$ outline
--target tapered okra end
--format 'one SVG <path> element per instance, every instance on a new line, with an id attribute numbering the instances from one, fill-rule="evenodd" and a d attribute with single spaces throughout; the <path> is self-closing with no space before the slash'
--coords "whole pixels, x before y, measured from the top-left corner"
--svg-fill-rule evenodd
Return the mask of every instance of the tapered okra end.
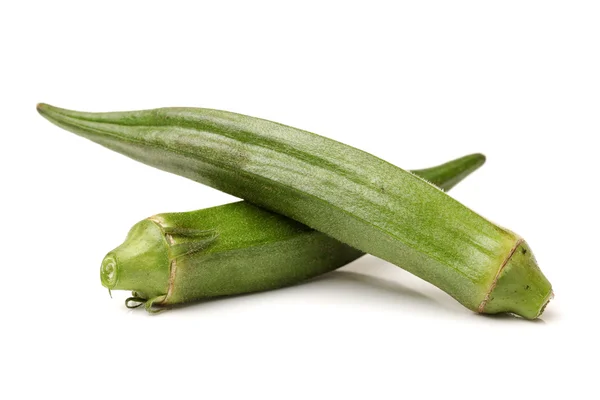
<path id="1" fill-rule="evenodd" d="M 517 244 L 509 257 L 501 268 L 488 295 L 478 310 L 483 313 L 492 314 L 507 312 L 515 314 L 527 319 L 535 319 L 539 317 L 548 303 L 554 297 L 551 285 L 540 269 L 532 252 L 526 242 L 521 240 Z"/>
<path id="2" fill-rule="evenodd" d="M 166 241 L 164 234 L 157 224 L 148 220 L 144 220 L 133 226 L 123 244 L 107 254 L 102 262 L 100 274 L 102 285 L 111 290 L 129 290 L 137 292 L 148 298 L 165 294 L 168 286 L 170 261 L 169 256 L 169 246 Z"/>
<path id="3" fill-rule="evenodd" d="M 486 162 L 486 158 L 484 154 L 477 153 L 461 157 L 432 168 L 411 171 L 417 175 L 443 190 L 448 191 L 459 183 L 465 178 L 474 172 Z"/>

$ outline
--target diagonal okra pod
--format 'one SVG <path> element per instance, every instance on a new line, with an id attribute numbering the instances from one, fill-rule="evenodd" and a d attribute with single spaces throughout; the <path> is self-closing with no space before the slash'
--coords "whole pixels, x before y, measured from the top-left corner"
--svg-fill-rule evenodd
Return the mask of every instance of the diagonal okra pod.
<path id="1" fill-rule="evenodd" d="M 551 285 L 539 268 L 530 248 L 520 236 L 487 220 L 420 178 L 365 152 L 312 133 L 261 119 L 224 111 L 196 108 L 166 108 L 131 112 L 91 113 L 73 111 L 40 104 L 37 111 L 57 125 L 146 164 L 193 179 L 305 224 L 357 249 L 396 264 L 445 291 L 466 307 L 480 313 L 510 312 L 529 319 L 537 319 L 552 296 Z"/>
<path id="2" fill-rule="evenodd" d="M 144 303 L 147 311 L 156 311 L 179 304 L 213 297 L 261 291 L 289 286 L 336 269 L 360 257 L 364 253 L 293 220 L 243 201 L 196 211 L 159 214 L 139 222 L 130 231 L 124 243 L 106 255 L 101 267 L 101 282 L 110 290 L 132 290 L 134 295 L 125 302 L 129 308 Z M 448 190 L 482 165 L 486 158 L 480 154 L 472 154 L 429 169 L 413 172 L 444 189 Z"/>

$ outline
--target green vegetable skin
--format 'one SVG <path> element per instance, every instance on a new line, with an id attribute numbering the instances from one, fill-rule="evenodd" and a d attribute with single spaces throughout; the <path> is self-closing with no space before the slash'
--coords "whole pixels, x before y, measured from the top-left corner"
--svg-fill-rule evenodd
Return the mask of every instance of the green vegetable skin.
<path id="1" fill-rule="evenodd" d="M 72 111 L 40 104 L 37 111 L 55 124 L 146 164 L 193 179 L 303 223 L 357 249 L 396 264 L 445 291 L 469 309 L 482 313 L 510 312 L 531 319 L 538 317 L 552 296 L 551 285 L 540 270 L 530 249 L 521 237 L 488 221 L 425 181 L 370 154 L 318 135 L 269 121 L 224 111 L 194 108 L 167 108 L 130 112 L 92 113 Z"/>
<path id="2" fill-rule="evenodd" d="M 213 297 L 274 289 L 295 284 L 312 277 L 334 270 L 363 255 L 364 253 L 291 219 L 255 206 L 247 202 L 237 202 L 221 206 L 189 212 L 159 214 L 137 223 L 131 230 L 123 244 L 107 254 L 101 265 L 101 278 L 103 285 L 111 290 L 133 290 L 133 296 L 127 300 L 128 307 L 145 303 L 148 311 L 160 310 L 172 305 Z M 448 190 L 486 162 L 484 155 L 474 154 L 428 169 L 413 172 L 446 190 Z"/>

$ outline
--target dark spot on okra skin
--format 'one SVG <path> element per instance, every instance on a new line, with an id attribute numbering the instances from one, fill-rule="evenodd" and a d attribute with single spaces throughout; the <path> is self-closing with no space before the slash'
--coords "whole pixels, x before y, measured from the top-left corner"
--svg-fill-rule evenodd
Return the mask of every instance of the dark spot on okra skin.
<path id="1" fill-rule="evenodd" d="M 527 284 L 525 287 L 525 290 L 529 290 L 530 288 L 529 284 L 528 286 Z"/>
<path id="2" fill-rule="evenodd" d="M 521 252 L 523 255 L 527 253 L 527 249 L 526 248 L 522 248 L 521 251 Z"/>

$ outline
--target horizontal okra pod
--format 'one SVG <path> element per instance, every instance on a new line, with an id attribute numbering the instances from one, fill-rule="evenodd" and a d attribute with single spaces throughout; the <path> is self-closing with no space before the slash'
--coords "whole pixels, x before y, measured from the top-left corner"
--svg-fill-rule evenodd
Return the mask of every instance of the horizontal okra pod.
<path id="1" fill-rule="evenodd" d="M 529 319 L 538 318 L 552 295 L 551 285 L 539 268 L 530 248 L 520 236 L 485 219 L 424 180 L 363 151 L 309 132 L 261 119 L 224 111 L 195 108 L 168 108 L 128 112 L 94 113 L 72 111 L 41 104 L 37 109 L 42 115 L 57 125 L 146 164 L 198 181 L 305 224 L 357 249 L 396 264 L 440 288 L 471 310 L 482 313 L 510 312 Z"/>
<path id="2" fill-rule="evenodd" d="M 134 295 L 125 302 L 129 308 L 145 303 L 146 311 L 158 311 L 167 307 L 208 298 L 274 289 L 292 285 L 336 269 L 360 257 L 363 253 L 303 224 L 245 202 L 239 202 L 190 212 L 159 214 L 137 223 L 130 231 L 124 243 L 106 255 L 101 267 L 101 282 L 110 290 L 132 290 Z M 485 157 L 479 154 L 472 154 L 430 169 L 414 171 L 420 176 L 448 190 L 484 163 Z"/>

